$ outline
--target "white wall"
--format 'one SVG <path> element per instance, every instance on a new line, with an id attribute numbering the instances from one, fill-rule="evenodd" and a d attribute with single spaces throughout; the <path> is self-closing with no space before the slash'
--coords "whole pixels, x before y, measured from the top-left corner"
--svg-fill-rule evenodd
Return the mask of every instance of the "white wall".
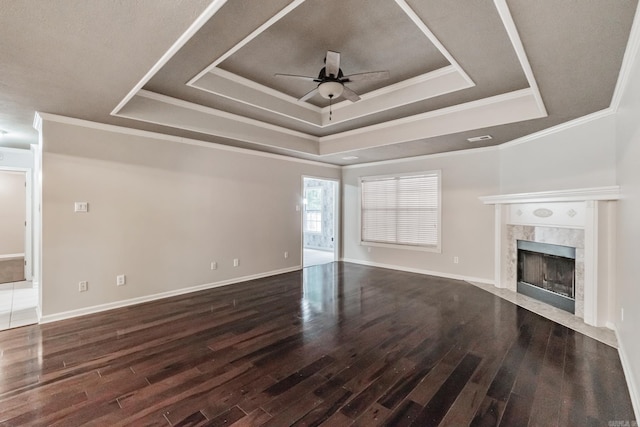
<path id="1" fill-rule="evenodd" d="M 499 187 L 499 170 L 497 149 L 423 157 L 397 162 L 384 162 L 357 167 L 348 167 L 343 170 L 344 200 L 344 256 L 345 260 L 397 267 L 403 269 L 437 273 L 446 276 L 492 281 L 494 264 L 494 207 L 484 205 L 478 200 L 479 196 L 497 194 Z M 366 251 L 368 247 L 360 245 L 359 224 L 359 177 L 431 170 L 441 170 L 442 206 L 442 252 L 438 253 L 380 247 L 371 247 L 371 252 Z M 453 264 L 453 256 L 459 257 L 459 264 Z"/>
<path id="2" fill-rule="evenodd" d="M 500 150 L 500 193 L 505 194 L 573 189 L 615 185 L 616 181 L 615 146 L 614 138 L 615 118 L 613 113 L 590 121 L 582 122 L 574 126 L 529 140 L 521 144 L 503 145 Z"/>
<path id="3" fill-rule="evenodd" d="M 0 259 L 3 255 L 18 254 L 25 254 L 25 237 L 26 203 L 25 172 L 9 172 L 0 170 Z"/>
<path id="4" fill-rule="evenodd" d="M 620 309 L 624 308 L 624 320 L 618 315 L 616 325 L 619 336 L 621 356 L 627 372 L 627 376 L 633 396 L 637 416 L 640 420 L 640 266 L 638 259 L 640 236 L 640 96 L 640 55 L 636 44 L 634 65 L 616 118 L 616 145 L 617 179 L 622 191 L 622 198 L 617 204 L 617 273 L 618 293 L 616 301 L 616 312 L 620 314 Z"/>
<path id="5" fill-rule="evenodd" d="M 154 295 L 205 284 L 236 280 L 243 277 L 299 268 L 301 257 L 301 213 L 295 209 L 301 202 L 301 175 L 340 178 L 339 168 L 262 156 L 243 152 L 183 144 L 158 137 L 137 136 L 44 120 L 42 133 L 43 141 L 42 235 L 43 259 L 41 280 L 43 295 L 42 310 L 45 321 Z M 75 201 L 89 202 L 89 213 L 73 213 Z M 78 293 L 78 281 L 89 281 L 89 292 Z M 127 285 L 116 287 L 117 274 L 127 274 Z M 218 263 L 217 271 L 209 269 L 212 260 Z M 233 267 L 233 258 L 240 258 L 240 267 Z M 284 250 L 290 253 L 288 260 L 283 257 Z"/>

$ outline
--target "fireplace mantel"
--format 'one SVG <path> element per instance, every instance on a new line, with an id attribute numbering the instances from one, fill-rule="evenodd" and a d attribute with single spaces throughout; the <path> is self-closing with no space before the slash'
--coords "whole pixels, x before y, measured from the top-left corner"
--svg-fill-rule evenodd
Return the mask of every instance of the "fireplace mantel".
<path id="1" fill-rule="evenodd" d="M 547 202 L 563 202 L 607 200 L 618 200 L 620 196 L 620 190 L 619 186 L 608 186 L 606 187 L 601 187 L 578 189 L 538 192 L 507 194 L 487 196 L 478 198 L 485 204 L 491 204 L 495 205 L 504 204 L 536 203 Z"/>
<path id="2" fill-rule="evenodd" d="M 514 235 L 514 227 L 521 231 L 522 227 L 556 238 L 569 235 L 575 240 L 576 232 L 583 233 L 583 237 L 568 246 L 582 245 L 584 252 L 583 284 L 579 288 L 584 292 L 576 302 L 579 309 L 576 313 L 585 323 L 596 326 L 607 326 L 610 316 L 608 312 L 609 302 L 609 287 L 613 282 L 613 271 L 610 239 L 614 229 L 614 202 L 620 198 L 620 190 L 618 186 L 498 195 L 479 197 L 484 204 L 495 206 L 495 286 L 515 291 L 516 284 L 512 269 L 515 244 Z"/>

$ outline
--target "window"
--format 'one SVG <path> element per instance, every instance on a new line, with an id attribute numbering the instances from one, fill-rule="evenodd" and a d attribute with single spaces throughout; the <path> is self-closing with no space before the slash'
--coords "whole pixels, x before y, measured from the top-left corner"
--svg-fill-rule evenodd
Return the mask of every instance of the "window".
<path id="1" fill-rule="evenodd" d="M 440 238 L 440 171 L 415 174 L 388 176 L 364 177 L 360 179 L 361 195 L 361 239 L 363 243 L 387 245 L 388 244 L 439 250 Z"/>
<path id="2" fill-rule="evenodd" d="M 323 204 L 322 187 L 313 187 L 305 189 L 305 204 L 304 227 L 305 232 L 318 233 L 322 233 L 322 206 Z"/>

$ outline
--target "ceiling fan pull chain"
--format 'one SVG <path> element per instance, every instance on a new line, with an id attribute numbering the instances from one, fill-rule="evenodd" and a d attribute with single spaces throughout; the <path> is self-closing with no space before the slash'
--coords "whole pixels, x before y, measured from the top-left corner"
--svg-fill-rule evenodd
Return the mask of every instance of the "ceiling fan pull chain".
<path id="1" fill-rule="evenodd" d="M 330 96 L 329 99 L 330 103 L 329 107 L 330 107 L 329 119 L 331 122 L 332 118 L 332 100 L 333 96 Z"/>

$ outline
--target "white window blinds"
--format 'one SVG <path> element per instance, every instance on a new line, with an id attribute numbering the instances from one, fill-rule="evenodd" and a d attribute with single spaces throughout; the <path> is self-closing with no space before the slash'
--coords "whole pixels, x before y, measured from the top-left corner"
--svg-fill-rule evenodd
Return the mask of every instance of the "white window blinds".
<path id="1" fill-rule="evenodd" d="M 418 246 L 439 246 L 440 197 L 439 192 L 439 171 L 412 175 L 376 177 L 361 177 L 361 237 L 363 242 Z"/>

